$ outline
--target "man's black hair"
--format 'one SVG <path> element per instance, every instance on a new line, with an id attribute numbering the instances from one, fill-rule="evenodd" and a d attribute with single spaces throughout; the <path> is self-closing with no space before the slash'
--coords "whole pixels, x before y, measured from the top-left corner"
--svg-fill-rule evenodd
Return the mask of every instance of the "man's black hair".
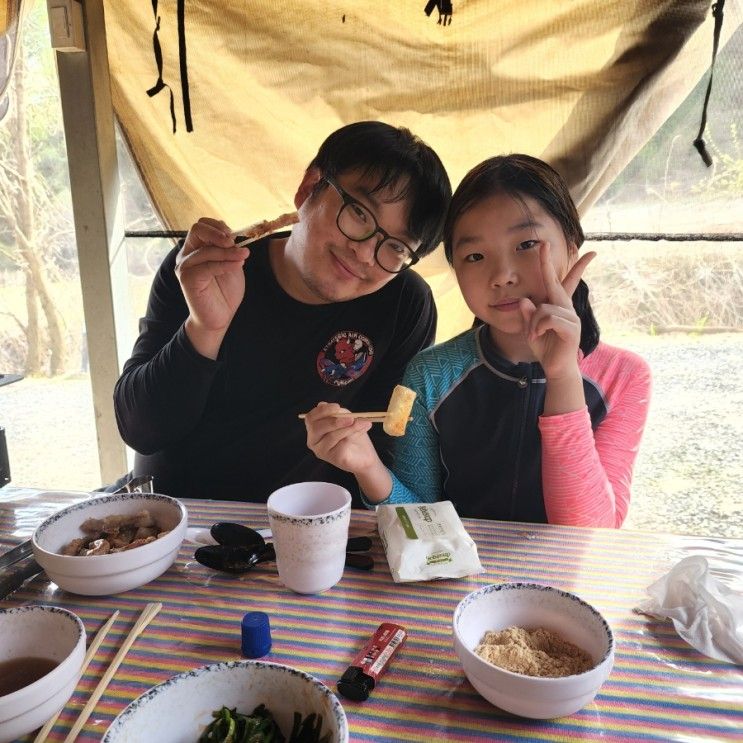
<path id="1" fill-rule="evenodd" d="M 416 253 L 421 257 L 433 251 L 442 239 L 444 220 L 452 192 L 450 181 L 441 160 L 430 147 L 404 127 L 395 127 L 379 121 L 364 121 L 347 125 L 333 132 L 323 143 L 307 169 L 317 168 L 323 176 L 334 177 L 354 170 L 363 178 L 375 180 L 372 193 L 391 187 L 395 192 L 395 200 L 409 199 L 408 232 L 422 242 Z"/>

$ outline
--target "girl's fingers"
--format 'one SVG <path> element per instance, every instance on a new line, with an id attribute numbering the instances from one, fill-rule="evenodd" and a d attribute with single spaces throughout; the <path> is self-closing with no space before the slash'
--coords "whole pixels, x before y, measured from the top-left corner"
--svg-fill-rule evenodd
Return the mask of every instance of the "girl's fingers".
<path id="1" fill-rule="evenodd" d="M 537 338 L 542 336 L 549 331 L 553 331 L 561 338 L 565 340 L 572 339 L 580 336 L 580 321 L 576 322 L 576 317 L 567 317 L 559 314 L 553 313 L 541 317 L 533 323 L 530 329 L 530 337 Z"/>
<path id="2" fill-rule="evenodd" d="M 551 244 L 548 242 L 542 242 L 539 247 L 539 254 L 542 276 L 546 292 L 547 299 L 549 303 L 565 306 L 566 299 L 569 300 L 570 296 L 565 294 L 565 290 L 560 282 L 551 259 Z"/>
<path id="3" fill-rule="evenodd" d="M 327 437 L 323 442 L 323 446 L 330 455 L 336 455 L 341 453 L 339 450 L 344 444 L 349 443 L 366 435 L 372 426 L 371 422 L 367 420 L 357 420 L 351 428 L 344 430 L 342 435 L 335 444 L 332 444 L 332 437 Z"/>
<path id="4" fill-rule="evenodd" d="M 347 409 L 343 408 L 337 403 L 320 402 L 311 410 L 306 413 L 305 420 L 307 425 L 315 425 L 322 420 L 330 422 L 337 420 L 348 420 L 342 416 L 338 416 L 339 413 L 347 413 L 351 418 L 351 413 Z"/>
<path id="5" fill-rule="evenodd" d="M 565 307 L 572 306 L 572 297 L 585 270 L 589 263 L 596 257 L 596 253 L 592 251 L 581 256 L 571 268 L 561 282 L 557 274 L 551 259 L 551 245 L 548 241 L 540 245 L 540 263 L 548 301 L 549 303 Z"/>
<path id="6" fill-rule="evenodd" d="M 582 255 L 571 268 L 563 280 L 562 286 L 568 297 L 572 297 L 585 270 L 588 265 L 596 256 L 596 252 L 592 251 Z"/>
<path id="7" fill-rule="evenodd" d="M 524 330 L 527 335 L 531 326 L 532 320 L 537 309 L 533 302 L 528 298 L 521 298 L 519 301 L 519 310 L 522 317 Z"/>
<path id="8" fill-rule="evenodd" d="M 308 447 L 321 457 L 329 455 L 341 445 L 357 436 L 365 434 L 369 429 L 370 425 L 369 421 L 341 418 L 336 420 L 335 425 L 328 430 L 323 426 L 314 431 L 315 437 L 311 440 L 308 432 Z"/>

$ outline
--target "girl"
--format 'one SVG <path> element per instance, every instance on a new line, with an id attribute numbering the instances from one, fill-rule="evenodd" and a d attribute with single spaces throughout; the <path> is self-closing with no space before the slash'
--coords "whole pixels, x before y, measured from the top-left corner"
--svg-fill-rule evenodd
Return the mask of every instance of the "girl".
<path id="1" fill-rule="evenodd" d="M 368 438 L 369 422 L 335 414 L 342 410 L 335 404 L 320 403 L 307 417 L 308 446 L 321 458 L 355 475 L 368 504 L 452 500 L 461 516 L 572 525 L 619 527 L 627 514 L 632 470 L 647 415 L 650 391 L 650 369 L 638 355 L 599 342 L 599 330 L 588 301 L 588 288 L 580 277 L 595 253 L 577 256 L 584 237 L 576 209 L 563 180 L 546 162 L 518 154 L 487 159 L 468 173 L 453 196 L 444 230 L 445 251 L 467 304 L 477 318 L 475 327 L 444 343 L 420 352 L 410 363 L 402 383 L 418 393 L 406 435 L 395 442 L 393 469 L 385 468 Z"/>

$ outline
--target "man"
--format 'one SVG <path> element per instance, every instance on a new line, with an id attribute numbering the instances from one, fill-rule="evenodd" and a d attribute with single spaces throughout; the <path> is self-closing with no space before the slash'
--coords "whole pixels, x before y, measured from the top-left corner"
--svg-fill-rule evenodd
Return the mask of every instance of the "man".
<path id="1" fill-rule="evenodd" d="M 156 276 L 133 353 L 115 387 L 114 400 L 119 429 L 124 440 L 137 451 L 134 475 L 153 474 L 155 490 L 175 496 L 263 502 L 278 487 L 302 480 L 327 480 L 347 486 L 354 495 L 354 505 L 360 506 L 352 477 L 315 457 L 306 445 L 306 429 L 297 416 L 323 401 L 337 402 L 349 410 L 385 410 L 394 385 L 399 382 L 409 359 L 435 338 L 436 312 L 430 289 L 416 273 L 406 270 L 437 246 L 451 193 L 450 181 L 436 153 L 407 130 L 372 121 L 347 125 L 330 135 L 306 170 L 294 199 L 300 220 L 289 233 L 277 233 L 245 247 L 235 247 L 235 237 L 224 222 L 203 218 L 192 227 L 184 241 L 166 257 Z M 389 443 L 380 429 L 374 440 L 384 458 Z"/>

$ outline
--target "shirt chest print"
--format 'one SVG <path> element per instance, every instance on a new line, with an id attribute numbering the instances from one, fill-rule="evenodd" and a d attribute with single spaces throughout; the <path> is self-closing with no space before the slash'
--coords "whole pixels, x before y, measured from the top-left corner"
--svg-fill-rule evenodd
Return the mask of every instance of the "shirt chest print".
<path id="1" fill-rule="evenodd" d="M 345 386 L 359 378 L 367 371 L 372 362 L 374 354 L 374 347 L 369 338 L 357 331 L 341 331 L 332 336 L 317 356 L 316 367 L 319 375 L 324 383 L 335 386 Z"/>

